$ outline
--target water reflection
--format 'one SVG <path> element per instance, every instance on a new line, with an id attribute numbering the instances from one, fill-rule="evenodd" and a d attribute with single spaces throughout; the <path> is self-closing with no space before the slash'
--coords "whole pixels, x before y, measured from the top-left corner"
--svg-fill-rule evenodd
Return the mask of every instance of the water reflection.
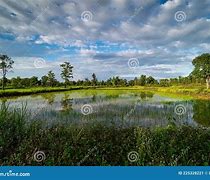
<path id="1" fill-rule="evenodd" d="M 146 127 L 161 126 L 165 126 L 172 123 L 172 124 L 181 125 L 186 124 L 192 126 L 196 126 L 200 125 L 210 127 L 210 101 L 195 100 L 193 101 L 184 101 L 180 99 L 171 98 L 166 96 L 161 96 L 156 94 L 136 91 L 125 91 L 115 90 L 109 91 L 101 90 L 88 91 L 80 91 L 60 93 L 51 93 L 33 96 L 27 96 L 15 98 L 1 99 L 1 104 L 10 104 L 11 108 L 19 106 L 20 107 L 26 101 L 28 109 L 36 114 L 35 118 L 55 123 L 55 122 L 84 124 L 85 123 L 93 123 L 99 122 L 108 125 L 114 124 L 117 126 L 142 126 Z M 93 113 L 85 117 L 81 112 L 81 107 L 85 104 L 90 104 L 93 108 Z M 175 107 L 179 104 L 185 105 L 186 110 L 185 114 L 177 115 L 174 111 Z"/>
<path id="2" fill-rule="evenodd" d="M 210 127 L 210 101 L 202 100 L 194 100 L 192 104 L 193 104 L 193 110 L 194 112 L 193 119 L 200 124 L 207 127 Z"/>
<path id="3" fill-rule="evenodd" d="M 51 105 L 53 104 L 56 96 L 54 93 L 49 93 L 47 94 L 41 94 L 41 97 L 43 97 L 43 99 L 47 100 L 48 104 Z"/>
<path id="4" fill-rule="evenodd" d="M 72 108 L 73 104 L 73 98 L 69 98 L 69 94 L 64 93 L 64 98 L 63 96 L 61 100 L 61 104 L 62 108 L 61 111 L 65 112 L 69 112 L 67 111 L 73 110 L 73 106 Z"/>

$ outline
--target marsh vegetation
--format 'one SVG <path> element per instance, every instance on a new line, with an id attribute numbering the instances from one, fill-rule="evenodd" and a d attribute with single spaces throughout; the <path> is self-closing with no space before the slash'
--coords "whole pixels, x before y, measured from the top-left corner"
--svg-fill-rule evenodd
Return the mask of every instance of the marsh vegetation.
<path id="1" fill-rule="evenodd" d="M 1 99 L 0 124 L 0 160 L 0 165 L 70 165 L 74 166 L 93 165 L 210 165 L 210 132 L 208 128 L 210 125 L 210 113 L 209 115 L 210 102 L 206 100 L 196 100 L 171 96 L 166 96 L 135 90 L 91 90 L 77 90 L 69 92 L 51 93 L 29 96 L 17 97 Z M 176 106 L 182 104 L 186 109 L 185 114 L 177 115 L 174 110 Z M 34 159 L 34 155 L 37 151 L 41 151 L 45 153 L 45 158 L 38 162 Z M 81 110 L 84 104 L 89 104 L 92 108 L 89 114 L 84 115 Z M 133 162 L 127 155 L 133 152 L 137 153 Z"/>

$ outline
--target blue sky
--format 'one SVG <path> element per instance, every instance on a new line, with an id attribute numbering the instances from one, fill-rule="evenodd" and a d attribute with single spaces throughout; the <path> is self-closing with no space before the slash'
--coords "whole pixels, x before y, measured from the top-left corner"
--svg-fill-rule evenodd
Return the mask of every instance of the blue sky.
<path id="1" fill-rule="evenodd" d="M 98 0 L 38 0 L 34 1 L 30 0 L 0 0 L 0 53 L 4 53 L 13 58 L 15 62 L 13 72 L 8 75 L 10 77 L 20 76 L 25 77 L 30 77 L 34 75 L 40 77 L 46 74 L 50 69 L 55 72 L 58 79 L 60 72 L 59 64 L 65 61 L 70 61 L 74 68 L 74 80 L 79 79 L 90 78 L 92 73 L 96 73 L 99 79 L 106 79 L 112 76 L 117 76 L 129 78 L 137 77 L 141 74 L 151 75 L 157 78 L 165 78 L 181 76 L 185 76 L 189 74 L 193 68 L 191 62 L 193 58 L 202 53 L 209 52 L 210 46 L 210 0 Z M 136 59 L 138 62 L 138 66 L 134 68 L 129 67 L 128 63 L 130 59 Z"/>

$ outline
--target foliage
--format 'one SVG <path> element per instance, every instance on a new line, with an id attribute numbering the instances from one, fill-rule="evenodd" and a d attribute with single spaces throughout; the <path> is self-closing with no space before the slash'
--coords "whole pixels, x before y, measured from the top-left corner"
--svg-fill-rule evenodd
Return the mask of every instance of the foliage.
<path id="1" fill-rule="evenodd" d="M 209 88 L 210 84 L 210 54 L 206 53 L 207 54 L 203 54 L 197 57 L 192 61 L 194 62 L 192 62 L 195 67 L 192 73 L 190 74 L 193 76 L 200 78 L 205 79 L 207 84 L 207 89 Z"/>
<path id="2" fill-rule="evenodd" d="M 208 53 L 204 54 L 203 54 L 199 56 L 192 60 L 194 61 L 192 62 L 195 67 L 192 73 L 191 74 L 196 77 L 203 78 L 208 78 L 206 77 L 210 76 L 210 54 L 206 54 Z"/>
<path id="3" fill-rule="evenodd" d="M 72 72 L 73 66 L 68 62 L 65 62 L 59 66 L 62 68 L 61 76 L 65 83 L 65 88 L 69 82 L 69 79 L 72 78 L 73 78 L 73 70 Z"/>
<path id="4" fill-rule="evenodd" d="M 92 75 L 92 85 L 95 86 L 97 85 L 97 81 L 98 81 L 94 72 Z"/>
<path id="5" fill-rule="evenodd" d="M 25 107 L 18 109 L 10 110 L 8 106 L 2 105 L 0 112 L 0 165 L 87 165 L 143 165 L 210 165 L 209 153 L 210 151 L 210 132 L 208 129 L 187 127 L 180 127 L 170 126 L 163 128 L 148 129 L 142 128 L 119 128 L 114 125 L 106 127 L 101 124 L 79 126 L 68 124 L 56 124 L 46 125 L 43 121 L 33 120 Z M 34 160 L 33 156 L 36 151 L 43 151 L 46 155 L 46 159 L 39 163 Z M 140 157 L 134 162 L 130 162 L 127 156 L 130 151 L 136 151 Z"/>
<path id="6" fill-rule="evenodd" d="M 49 85 L 49 86 L 53 87 L 56 83 L 55 74 L 51 71 L 49 71 L 47 77 L 47 82 Z"/>
<path id="7" fill-rule="evenodd" d="M 6 76 L 9 70 L 12 69 L 12 66 L 14 62 L 11 58 L 6 55 L 0 55 L 0 70 L 2 70 L 2 88 L 4 91 L 5 83 Z"/>
<path id="8" fill-rule="evenodd" d="M 151 76 L 141 75 L 130 80 L 124 79 L 118 76 L 112 77 L 106 80 L 99 81 L 97 78 L 95 73 L 92 74 L 92 79 L 85 78 L 85 80 L 70 81 L 71 78 L 73 78 L 73 66 L 69 62 L 65 62 L 59 66 L 62 68 L 61 76 L 64 81 L 64 83 L 56 80 L 55 75 L 52 71 L 49 71 L 47 75 L 42 76 L 41 79 L 35 76 L 28 78 L 23 78 L 19 77 L 8 79 L 5 76 L 0 82 L 3 88 L 6 81 L 7 85 L 7 88 L 17 88 L 40 87 L 45 87 L 49 86 L 53 87 L 54 86 L 59 87 L 65 85 L 66 88 L 67 85 L 76 86 L 83 86 L 106 87 L 116 87 L 139 86 L 143 86 L 164 87 L 181 86 L 179 85 L 186 86 L 191 86 L 189 85 L 198 86 L 202 86 L 205 82 L 207 77 L 207 88 L 210 83 L 210 54 L 203 54 L 197 57 L 193 61 L 193 65 L 196 67 L 190 75 L 186 77 L 182 77 L 162 79 L 158 80 Z M 13 62 L 8 56 L 4 55 L 4 59 L 6 58 L 10 64 L 8 64 L 6 72 L 12 67 Z M 2 65 L 0 67 L 3 67 L 3 63 Z"/>
<path id="9" fill-rule="evenodd" d="M 146 82 L 146 76 L 145 75 L 141 75 L 140 79 L 139 80 L 139 85 L 144 86 L 145 86 Z"/>
<path id="10" fill-rule="evenodd" d="M 41 86 L 47 86 L 48 84 L 48 77 L 49 76 L 45 75 L 41 77 Z"/>
<path id="11" fill-rule="evenodd" d="M 210 165 L 210 158 L 209 154 L 210 150 L 210 141 L 209 139 L 210 135 L 210 131 L 206 129 L 198 128 L 194 128 L 185 126 L 181 127 L 169 126 L 166 128 L 158 128 L 151 131 L 147 129 L 138 128 L 137 133 L 137 145 L 139 154 L 139 158 L 138 165 L 144 166 L 145 165 L 163 165 L 172 166 L 183 165 L 187 166 L 194 165 Z"/>

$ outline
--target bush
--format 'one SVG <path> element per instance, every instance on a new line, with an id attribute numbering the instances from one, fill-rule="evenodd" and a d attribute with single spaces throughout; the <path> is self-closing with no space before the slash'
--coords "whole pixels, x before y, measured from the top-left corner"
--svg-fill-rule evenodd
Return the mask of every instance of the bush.
<path id="1" fill-rule="evenodd" d="M 120 128 L 113 126 L 106 127 L 101 124 L 89 125 L 56 124 L 48 126 L 41 121 L 29 121 L 31 118 L 25 106 L 20 109 L 10 110 L 8 106 L 2 105 L 0 111 L 0 165 L 69 165 L 74 166 L 81 165 L 110 165 L 114 166 L 125 165 L 196 165 L 210 165 L 209 157 L 210 147 L 210 134 L 209 130 L 200 128 L 170 126 L 163 128 L 148 129 L 136 127 L 124 128 Z M 44 151 L 46 158 L 39 162 L 34 158 L 35 152 Z M 128 154 L 135 150 L 138 158 L 134 161 L 132 161 L 128 158 Z"/>

